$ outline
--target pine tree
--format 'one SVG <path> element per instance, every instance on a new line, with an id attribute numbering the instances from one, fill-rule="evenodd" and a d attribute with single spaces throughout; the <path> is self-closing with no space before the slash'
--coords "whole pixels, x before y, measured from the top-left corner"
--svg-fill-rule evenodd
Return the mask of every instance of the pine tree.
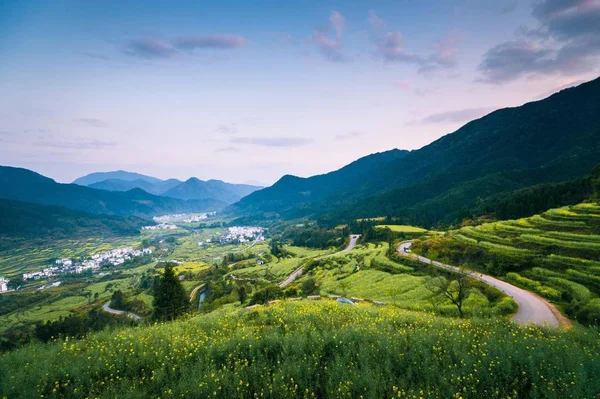
<path id="1" fill-rule="evenodd" d="M 166 265 L 164 272 L 161 277 L 156 280 L 154 289 L 153 312 L 153 317 L 155 320 L 166 321 L 173 320 L 187 312 L 190 304 L 188 298 L 184 289 L 176 275 L 171 265 Z"/>

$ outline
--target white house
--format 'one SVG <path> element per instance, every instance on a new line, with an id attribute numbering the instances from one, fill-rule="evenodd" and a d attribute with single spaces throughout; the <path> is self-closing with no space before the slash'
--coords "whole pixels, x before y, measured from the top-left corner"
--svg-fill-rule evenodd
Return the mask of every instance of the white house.
<path id="1" fill-rule="evenodd" d="M 0 277 L 0 293 L 9 291 L 8 290 L 8 286 L 7 285 L 9 280 L 4 278 Z"/>

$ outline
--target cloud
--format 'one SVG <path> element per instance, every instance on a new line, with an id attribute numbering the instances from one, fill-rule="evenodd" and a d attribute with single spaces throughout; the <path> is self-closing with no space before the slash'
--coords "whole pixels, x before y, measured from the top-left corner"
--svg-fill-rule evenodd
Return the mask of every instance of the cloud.
<path id="1" fill-rule="evenodd" d="M 93 127 L 100 128 L 104 128 L 109 127 L 107 123 L 99 119 L 87 118 L 78 118 L 80 119 L 76 119 L 76 121 L 82 124 Z"/>
<path id="2" fill-rule="evenodd" d="M 371 9 L 368 14 L 368 21 L 370 25 L 374 28 L 381 29 L 379 28 L 384 28 L 388 25 L 387 24 L 385 20 L 380 18 L 376 13 L 375 10 Z"/>
<path id="3" fill-rule="evenodd" d="M 60 139 L 41 138 L 35 145 L 39 147 L 51 148 L 64 149 L 75 149 L 79 150 L 86 149 L 103 149 L 117 146 L 119 143 L 112 141 L 94 140 Z"/>
<path id="4" fill-rule="evenodd" d="M 215 132 L 225 134 L 233 134 L 237 133 L 238 129 L 237 124 L 233 123 L 235 124 L 223 124 L 218 126 L 215 130 Z"/>
<path id="5" fill-rule="evenodd" d="M 458 45 L 462 39 L 459 35 L 453 34 L 435 43 L 430 54 L 423 56 L 406 50 L 404 44 L 404 36 L 399 32 L 388 32 L 384 37 L 376 40 L 376 55 L 387 62 L 395 62 L 413 64 L 417 66 L 420 73 L 427 73 L 442 68 L 453 68 L 456 64 L 456 58 L 458 51 Z"/>
<path id="6" fill-rule="evenodd" d="M 324 58 L 332 62 L 344 62 L 348 61 L 348 57 L 343 53 L 342 37 L 345 26 L 345 19 L 338 11 L 333 11 L 329 19 L 329 25 L 327 29 L 323 30 L 318 29 L 313 34 L 312 39 L 319 49 Z M 330 32 L 332 29 L 335 33 L 334 37 L 332 37 Z"/>
<path id="7" fill-rule="evenodd" d="M 516 10 L 516 9 L 518 5 L 518 0 L 508 0 L 507 2 L 500 7 L 499 12 L 502 14 L 508 14 Z"/>
<path id="8" fill-rule="evenodd" d="M 345 19 L 342 14 L 337 11 L 333 11 L 330 16 L 329 21 L 331 25 L 335 31 L 337 38 L 341 38 L 342 37 L 345 26 Z"/>
<path id="9" fill-rule="evenodd" d="M 338 134 L 334 137 L 338 140 L 348 140 L 360 137 L 365 135 L 365 133 L 361 131 L 353 131 L 351 132 L 350 132 Z"/>
<path id="10" fill-rule="evenodd" d="M 137 39 L 130 42 L 125 50 L 127 54 L 141 58 L 148 59 L 163 59 L 171 57 L 174 52 L 173 48 L 168 44 L 164 42 L 152 39 Z"/>
<path id="11" fill-rule="evenodd" d="M 347 57 L 344 54 L 342 50 L 342 45 L 340 40 L 330 38 L 325 32 L 316 31 L 313 36 L 313 40 L 319 48 L 322 55 L 328 60 L 332 62 L 343 62 L 347 61 Z"/>
<path id="12" fill-rule="evenodd" d="M 561 85 L 545 92 L 535 97 L 535 99 L 540 100 L 538 99 L 543 99 L 562 90 L 569 88 L 574 87 L 586 82 L 586 80 L 577 80 L 575 81 Z"/>
<path id="13" fill-rule="evenodd" d="M 126 47 L 125 52 L 130 55 L 146 59 L 165 59 L 170 58 L 178 52 L 186 51 L 188 52 L 200 49 L 233 49 L 243 47 L 248 41 L 242 36 L 227 34 L 221 34 L 219 35 L 202 35 L 180 36 L 166 41 L 151 39 L 138 39 L 130 41 Z"/>
<path id="14" fill-rule="evenodd" d="M 268 147 L 298 147 L 310 144 L 314 140 L 307 138 L 285 137 L 244 137 L 240 138 L 235 138 L 230 141 L 235 144 L 239 143 L 244 144 L 249 144 Z"/>
<path id="15" fill-rule="evenodd" d="M 215 149 L 215 152 L 239 152 L 240 150 L 239 148 L 231 146 L 227 147 L 222 147 Z"/>
<path id="16" fill-rule="evenodd" d="M 105 55 L 91 52 L 83 51 L 78 52 L 78 53 L 87 57 L 95 59 L 103 60 L 108 61 L 106 60 L 111 60 L 111 58 Z"/>
<path id="17" fill-rule="evenodd" d="M 408 124 L 425 124 L 448 123 L 457 123 L 470 121 L 478 118 L 483 116 L 487 114 L 493 110 L 492 108 L 471 108 L 467 109 L 464 109 L 440 113 L 432 114 L 418 121 L 413 121 Z"/>
<path id="18" fill-rule="evenodd" d="M 394 87 L 395 87 L 403 91 L 408 91 L 418 96 L 425 96 L 436 92 L 440 89 L 436 88 L 431 88 L 413 87 L 412 83 L 406 80 L 399 80 L 392 83 Z"/>
<path id="19" fill-rule="evenodd" d="M 481 81 L 492 83 L 504 83 L 523 77 L 533 77 L 543 75 L 571 75 L 597 70 L 600 54 L 600 0 L 542 0 L 534 3 L 532 13 L 539 26 L 532 29 L 522 28 L 518 33 L 523 37 L 517 40 L 500 43 L 486 52 L 478 68 L 482 76 Z"/>
<path id="20" fill-rule="evenodd" d="M 175 38 L 171 42 L 172 46 L 177 49 L 191 51 L 197 49 L 204 49 L 208 48 L 219 49 L 232 49 L 242 47 L 247 43 L 246 39 L 244 37 L 235 35 L 199 35 L 197 36 L 183 36 Z"/>

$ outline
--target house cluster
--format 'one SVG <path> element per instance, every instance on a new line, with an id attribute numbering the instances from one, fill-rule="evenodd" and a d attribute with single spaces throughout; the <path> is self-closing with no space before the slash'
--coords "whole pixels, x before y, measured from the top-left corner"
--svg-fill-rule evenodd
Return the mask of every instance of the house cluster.
<path id="1" fill-rule="evenodd" d="M 254 241 L 265 241 L 264 234 L 267 229 L 260 227 L 249 227 L 235 226 L 233 227 L 229 227 L 228 230 L 219 237 L 220 242 L 222 245 L 227 244 L 232 244 L 249 242 Z"/>
<path id="2" fill-rule="evenodd" d="M 89 258 L 83 259 L 79 261 L 74 261 L 68 258 L 57 259 L 55 264 L 39 272 L 23 273 L 23 280 L 33 280 L 49 278 L 60 274 L 69 273 L 81 273 L 88 270 L 95 271 L 99 270 L 102 266 L 107 265 L 119 266 L 128 260 L 145 255 L 151 254 L 152 250 L 148 248 L 137 250 L 132 247 L 126 247 L 95 254 Z"/>
<path id="3" fill-rule="evenodd" d="M 173 223 L 178 222 L 189 223 L 198 222 L 206 219 L 210 216 L 215 215 L 215 212 L 211 212 L 207 213 L 198 213 L 200 214 L 192 213 L 188 213 L 172 214 L 161 216 L 154 217 L 153 220 L 158 223 Z"/>
<path id="4" fill-rule="evenodd" d="M 8 290 L 8 284 L 9 280 L 5 278 L 1 277 L 0 278 L 0 293 L 7 292 Z"/>
<path id="5" fill-rule="evenodd" d="M 167 223 L 160 223 L 160 224 L 148 226 L 144 226 L 143 225 L 142 230 L 175 230 L 179 228 L 176 225 Z"/>

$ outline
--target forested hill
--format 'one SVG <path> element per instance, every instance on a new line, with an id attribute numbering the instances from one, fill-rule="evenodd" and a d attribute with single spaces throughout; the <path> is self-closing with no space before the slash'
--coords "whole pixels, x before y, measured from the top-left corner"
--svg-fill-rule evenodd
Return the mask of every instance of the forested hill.
<path id="1" fill-rule="evenodd" d="M 150 217 L 156 215 L 172 213 L 213 211 L 221 209 L 226 204 L 212 199 L 189 201 L 152 195 L 140 189 L 136 189 L 125 192 L 113 192 L 95 189 L 74 184 L 60 184 L 51 179 L 26 169 L 0 166 L 0 199 L 6 199 L 41 204 L 62 206 L 72 209 L 86 212 L 128 216 Z"/>
<path id="2" fill-rule="evenodd" d="M 272 186 L 255 192 L 244 198 L 229 209 L 233 211 L 269 211 L 282 212 L 311 203 L 314 204 L 328 197 L 363 189 L 372 175 L 393 160 L 401 160 L 410 153 L 405 150 L 394 149 L 386 152 L 372 154 L 359 159 L 340 169 L 329 173 L 306 178 L 289 175 L 284 176 Z"/>
<path id="3" fill-rule="evenodd" d="M 241 213 L 250 211 L 276 212 L 289 217 L 311 214 L 316 215 L 330 214 L 334 218 L 362 216 L 409 216 L 421 224 L 433 224 L 473 204 L 478 200 L 530 186 L 574 179 L 587 175 L 600 160 L 600 78 L 552 95 L 548 98 L 518 107 L 502 109 L 471 122 L 425 147 L 375 165 L 349 186 L 340 183 L 333 179 L 328 190 L 320 191 L 321 195 L 303 195 L 306 191 L 305 180 L 287 178 L 285 186 L 267 188 L 245 198 L 235 206 Z"/>
<path id="4" fill-rule="evenodd" d="M 63 207 L 51 206 L 0 199 L 0 248 L 4 240 L 11 240 L 50 239 L 104 237 L 138 234 L 142 226 L 153 223 L 136 217 L 126 217 L 92 214 L 68 209 Z"/>

